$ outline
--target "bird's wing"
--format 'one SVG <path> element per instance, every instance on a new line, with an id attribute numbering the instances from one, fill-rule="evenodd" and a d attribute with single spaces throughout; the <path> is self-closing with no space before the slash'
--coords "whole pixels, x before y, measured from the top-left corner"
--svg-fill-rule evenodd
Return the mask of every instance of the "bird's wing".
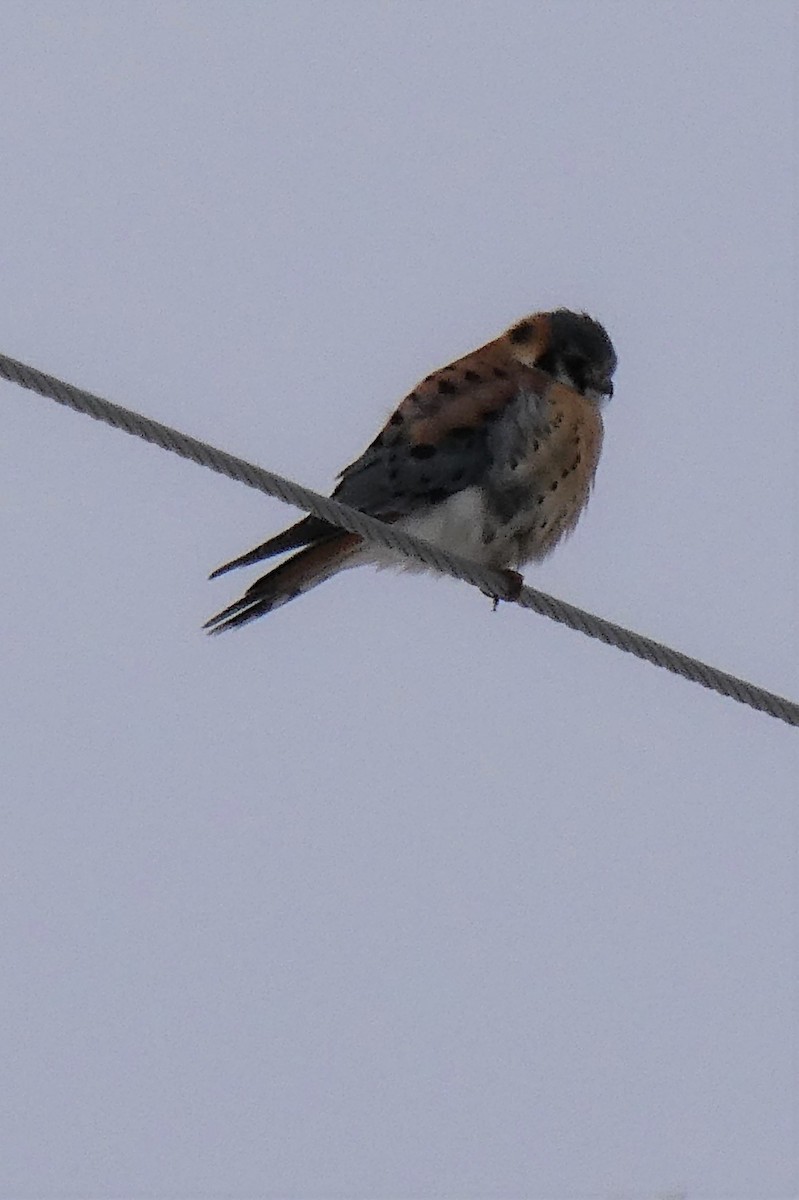
<path id="1" fill-rule="evenodd" d="M 366 451 L 342 472 L 334 496 L 347 504 L 389 521 L 445 499 L 459 491 L 480 482 L 489 464 L 489 430 L 522 389 L 541 391 L 550 382 L 541 373 L 508 359 L 497 341 L 431 374 L 404 399 Z"/>

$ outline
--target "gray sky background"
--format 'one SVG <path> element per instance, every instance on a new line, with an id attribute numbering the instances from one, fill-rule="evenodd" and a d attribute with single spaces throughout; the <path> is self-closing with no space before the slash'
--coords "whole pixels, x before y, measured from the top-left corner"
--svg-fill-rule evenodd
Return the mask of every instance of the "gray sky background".
<path id="1" fill-rule="evenodd" d="M 4 1197 L 372 1197 L 793 1196 L 797 1195 L 796 731 L 520 610 L 499 609 L 465 586 L 424 577 L 353 571 L 243 632 L 209 641 L 198 628 L 252 576 L 206 583 L 207 571 L 292 520 L 293 510 L 3 383 L 2 501 L 4 718 L 0 934 L 0 1194 Z M 34 4 L 2 6 L 0 252 L 4 351 L 325 491 L 418 378 L 539 307 L 582 307 L 607 324 L 621 359 L 595 496 L 573 539 L 528 578 L 540 588 L 797 698 L 795 154 L 790 116 L 797 44 L 792 3 L 509 3 Z"/>

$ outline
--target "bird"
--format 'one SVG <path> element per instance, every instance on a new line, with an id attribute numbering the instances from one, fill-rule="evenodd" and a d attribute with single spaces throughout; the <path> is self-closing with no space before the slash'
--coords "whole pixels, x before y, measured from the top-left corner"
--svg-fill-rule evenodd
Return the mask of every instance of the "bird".
<path id="1" fill-rule="evenodd" d="M 520 566 L 544 559 L 576 524 L 589 498 L 604 439 L 602 409 L 612 394 L 617 355 L 604 326 L 586 314 L 563 308 L 525 316 L 494 340 L 426 376 L 402 401 L 361 456 L 341 471 L 332 497 L 439 547 L 507 574 L 510 594 L 521 588 Z M 296 552 L 255 581 L 240 598 L 210 619 L 203 628 L 214 634 L 244 625 L 288 603 L 346 568 L 369 563 L 422 570 L 421 564 L 378 547 L 311 514 L 270 539 L 213 571 L 210 579 L 290 551 Z"/>

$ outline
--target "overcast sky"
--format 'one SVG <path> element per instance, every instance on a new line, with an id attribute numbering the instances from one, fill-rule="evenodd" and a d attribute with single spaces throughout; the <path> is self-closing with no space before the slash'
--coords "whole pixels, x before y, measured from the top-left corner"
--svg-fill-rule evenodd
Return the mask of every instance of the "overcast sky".
<path id="1" fill-rule="evenodd" d="M 0 1197 L 55 1197 L 484 1198 L 797 1196 L 797 731 L 558 626 L 447 580 L 353 570 L 244 631 L 208 640 L 199 626 L 254 576 L 206 582 L 207 571 L 293 520 L 293 509 L 2 383 L 3 826 L 0 841 Z M 566 304 L 605 322 L 620 359 L 594 498 L 573 539 L 527 577 L 534 585 L 797 699 L 796 152 L 790 88 L 798 67 L 793 3 L 520 2 L 3 3 L 1 17 L 0 350 L 325 491 L 419 378 L 534 310 Z"/>

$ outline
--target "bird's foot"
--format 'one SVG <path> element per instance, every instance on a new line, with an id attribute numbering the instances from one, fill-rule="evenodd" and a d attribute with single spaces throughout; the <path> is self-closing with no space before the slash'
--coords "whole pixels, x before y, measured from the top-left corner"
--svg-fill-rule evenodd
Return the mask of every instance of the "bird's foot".
<path id="1" fill-rule="evenodd" d="M 499 604 L 500 600 L 511 602 L 515 602 L 518 598 L 524 584 L 523 576 L 519 572 L 509 569 L 503 569 L 498 572 L 505 580 L 506 586 L 502 594 L 496 594 L 492 595 L 493 604 L 492 611 L 496 611 Z"/>

